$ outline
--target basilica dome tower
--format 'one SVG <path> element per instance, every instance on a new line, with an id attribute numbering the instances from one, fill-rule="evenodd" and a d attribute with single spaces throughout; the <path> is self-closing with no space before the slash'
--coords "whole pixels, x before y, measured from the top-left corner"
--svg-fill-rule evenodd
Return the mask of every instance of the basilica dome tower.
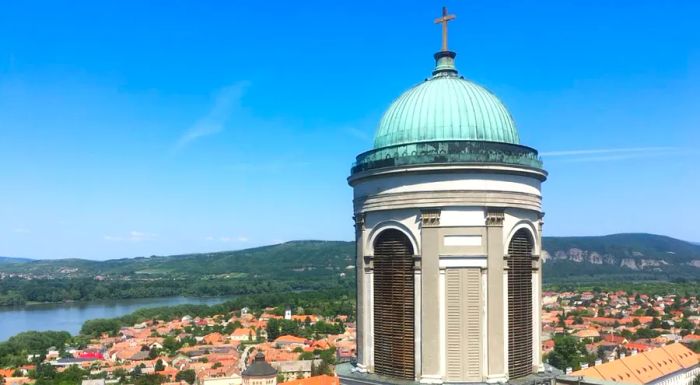
<path id="1" fill-rule="evenodd" d="M 343 383 L 421 382 L 426 383 L 504 382 L 536 373 L 542 369 L 540 352 L 541 240 L 541 183 L 548 177 L 536 150 L 521 144 L 514 120 L 502 102 L 485 88 L 461 77 L 455 65 L 456 54 L 447 48 L 447 21 L 455 17 L 443 11 L 443 16 L 435 21 L 443 24 L 443 48 L 434 55 L 436 65 L 429 78 L 406 91 L 391 104 L 379 123 L 372 149 L 357 156 L 348 181 L 353 188 L 357 254 L 357 366 L 350 372 L 339 371 Z"/>

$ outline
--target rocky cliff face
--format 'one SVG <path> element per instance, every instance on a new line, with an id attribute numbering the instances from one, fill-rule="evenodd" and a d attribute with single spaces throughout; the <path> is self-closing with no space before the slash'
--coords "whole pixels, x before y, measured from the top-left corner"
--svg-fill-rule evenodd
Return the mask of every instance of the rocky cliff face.
<path id="1" fill-rule="evenodd" d="M 663 236 L 648 234 L 617 234 L 608 236 L 594 237 L 544 237 L 543 261 L 548 264 L 566 261 L 578 264 L 585 264 L 617 267 L 637 271 L 667 271 L 671 267 L 689 269 L 691 273 L 700 275 L 700 247 L 695 244 Z"/>
<path id="2" fill-rule="evenodd" d="M 556 250 L 553 259 L 549 252 L 545 250 L 544 262 L 563 261 L 569 261 L 579 263 L 587 263 L 597 265 L 610 265 L 628 268 L 634 270 L 641 270 L 659 268 L 670 264 L 661 258 L 661 260 L 645 258 L 643 254 L 637 253 L 634 258 L 622 257 L 616 256 L 612 254 L 601 254 L 595 251 L 585 250 L 577 248 L 571 248 L 567 250 Z M 700 260 L 692 260 L 688 264 L 695 267 L 700 267 Z"/>

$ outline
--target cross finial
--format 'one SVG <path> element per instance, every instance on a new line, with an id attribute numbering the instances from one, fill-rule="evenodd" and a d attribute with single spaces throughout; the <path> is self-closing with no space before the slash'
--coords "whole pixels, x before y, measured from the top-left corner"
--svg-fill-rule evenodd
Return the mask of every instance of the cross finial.
<path id="1" fill-rule="evenodd" d="M 457 16 L 448 14 L 447 8 L 443 6 L 442 9 L 442 16 L 434 20 L 435 24 L 442 24 L 442 51 L 448 51 L 447 40 L 448 31 L 447 28 L 447 23 L 452 20 Z"/>

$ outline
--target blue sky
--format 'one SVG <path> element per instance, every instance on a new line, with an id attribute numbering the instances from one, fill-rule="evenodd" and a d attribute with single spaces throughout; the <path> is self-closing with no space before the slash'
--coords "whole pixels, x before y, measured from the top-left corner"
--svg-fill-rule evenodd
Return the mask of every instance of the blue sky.
<path id="1" fill-rule="evenodd" d="M 390 102 L 407 88 L 430 75 L 433 53 L 440 48 L 440 29 L 431 22 L 439 13 L 442 2 L 216 2 L 175 1 L 53 2 L 6 2 L 0 17 L 0 255 L 39 258 L 81 257 L 94 259 L 235 249 L 297 239 L 352 239 L 351 191 L 345 180 L 355 155 L 370 148 L 375 125 Z M 541 151 L 551 178 L 544 184 L 546 235 L 590 235 L 620 232 L 654 232 L 699 242 L 700 55 L 697 2 L 629 1 L 609 2 L 567 1 L 447 1 L 447 6 L 458 18 L 450 24 L 450 48 L 456 51 L 459 72 L 496 93 L 509 108 L 518 125 L 522 142 Z"/>

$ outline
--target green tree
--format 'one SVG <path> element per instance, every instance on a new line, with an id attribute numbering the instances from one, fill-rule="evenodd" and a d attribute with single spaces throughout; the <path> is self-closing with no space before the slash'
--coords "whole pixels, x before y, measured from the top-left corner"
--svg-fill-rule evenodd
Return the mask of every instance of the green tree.
<path id="1" fill-rule="evenodd" d="M 118 368 L 114 370 L 112 374 L 114 378 L 118 379 L 119 382 L 122 383 L 126 382 L 129 372 L 122 368 Z"/>
<path id="2" fill-rule="evenodd" d="M 298 335 L 300 334 L 300 330 L 299 323 L 296 322 L 291 320 L 281 320 L 280 323 L 280 333 L 283 335 Z"/>
<path id="3" fill-rule="evenodd" d="M 279 320 L 274 318 L 270 319 L 269 318 L 266 329 L 268 337 L 268 341 L 273 341 L 279 337 L 280 335 L 280 327 Z"/>
<path id="4" fill-rule="evenodd" d="M 117 319 L 92 319 L 94 320 L 89 320 L 84 323 L 79 334 L 92 336 L 96 337 L 102 334 L 102 333 L 106 333 L 111 336 L 115 336 L 119 331 L 122 325 L 122 323 Z"/>
<path id="5" fill-rule="evenodd" d="M 317 371 L 319 376 L 320 375 L 333 375 L 333 372 L 329 364 L 324 360 L 322 360 L 318 366 Z"/>
<path id="6" fill-rule="evenodd" d="M 164 338 L 163 343 L 163 349 L 170 353 L 171 354 L 173 354 L 179 350 L 182 346 L 182 344 L 175 339 L 175 338 L 171 336 L 168 336 Z"/>
<path id="7" fill-rule="evenodd" d="M 564 371 L 568 366 L 575 370 L 580 369 L 580 364 L 587 361 L 587 352 L 585 349 L 585 345 L 577 341 L 573 336 L 567 335 L 563 335 L 554 337 L 555 345 L 553 351 L 548 356 L 549 363 L 554 366 Z"/>
<path id="8" fill-rule="evenodd" d="M 656 330 L 641 328 L 643 329 L 638 329 L 634 336 L 635 337 L 634 339 L 650 338 L 654 338 L 659 336 L 660 334 L 659 332 L 655 331 Z"/>
<path id="9" fill-rule="evenodd" d="M 177 373 L 176 378 L 177 381 L 184 381 L 191 385 L 194 384 L 194 383 L 196 379 L 196 375 L 195 371 L 191 369 L 186 369 L 188 370 L 184 370 Z"/>
<path id="10" fill-rule="evenodd" d="M 88 376 L 89 372 L 78 367 L 79 366 L 72 365 L 62 372 L 56 374 L 54 380 L 56 384 L 62 385 L 66 385 L 70 384 L 73 385 L 77 385 L 81 384 L 83 378 Z"/>
<path id="11" fill-rule="evenodd" d="M 167 377 L 157 374 L 145 374 L 147 375 L 142 375 L 138 377 L 134 380 L 134 385 L 159 385 L 167 381 Z"/>
<path id="12" fill-rule="evenodd" d="M 162 359 L 158 359 L 155 364 L 154 369 L 157 372 L 163 371 L 165 368 L 164 364 L 163 363 Z"/>
<path id="13" fill-rule="evenodd" d="M 700 353 L 700 341 L 695 341 L 690 344 L 689 347 L 692 351 L 696 353 Z"/>

